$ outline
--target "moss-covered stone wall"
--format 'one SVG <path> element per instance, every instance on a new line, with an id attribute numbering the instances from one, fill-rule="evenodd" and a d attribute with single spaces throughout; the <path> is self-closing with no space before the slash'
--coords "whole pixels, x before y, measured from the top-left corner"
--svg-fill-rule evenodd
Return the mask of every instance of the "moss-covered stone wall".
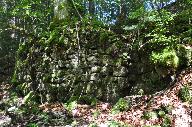
<path id="1" fill-rule="evenodd" d="M 149 54 L 143 51 L 138 51 L 134 44 L 129 41 L 129 39 L 122 38 L 122 36 L 100 26 L 97 26 L 101 24 L 89 24 L 78 23 L 69 25 L 59 24 L 52 24 L 49 31 L 45 33 L 40 39 L 33 39 L 26 43 L 21 44 L 18 53 L 15 73 L 12 81 L 19 86 L 16 87 L 21 90 L 25 95 L 30 91 L 34 91 L 40 94 L 41 101 L 55 101 L 57 100 L 62 101 L 68 99 L 73 96 L 89 95 L 107 101 L 114 101 L 119 97 L 120 97 L 135 93 L 143 89 L 145 93 L 151 93 L 162 88 L 162 87 L 165 82 L 161 80 L 162 75 L 160 75 L 149 61 Z"/>

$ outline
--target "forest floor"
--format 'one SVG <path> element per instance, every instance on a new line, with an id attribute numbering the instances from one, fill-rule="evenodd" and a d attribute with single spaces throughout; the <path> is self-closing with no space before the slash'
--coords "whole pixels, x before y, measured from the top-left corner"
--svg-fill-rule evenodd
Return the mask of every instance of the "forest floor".
<path id="1" fill-rule="evenodd" d="M 19 98 L 12 95 L 8 90 L 12 87 L 8 84 L 2 84 L 0 88 L 0 126 L 14 126 L 22 127 L 26 126 L 30 127 L 47 126 L 64 126 L 68 127 L 72 126 L 83 127 L 94 127 L 98 126 L 103 127 L 119 127 L 123 126 L 144 127 L 150 126 L 163 127 L 192 127 L 192 115 L 191 104 L 188 102 L 182 102 L 178 96 L 180 89 L 186 84 L 192 83 L 192 72 L 190 68 L 190 71 L 186 71 L 178 77 L 176 82 L 169 88 L 153 95 L 133 96 L 125 97 L 124 99 L 128 98 L 132 98 L 139 101 L 134 103 L 127 109 L 122 111 L 114 112 L 114 105 L 104 102 L 98 102 L 94 105 L 80 104 L 72 103 L 69 107 L 69 104 L 66 108 L 66 105 L 58 102 L 54 103 L 37 104 L 29 105 L 23 105 L 23 98 Z"/>

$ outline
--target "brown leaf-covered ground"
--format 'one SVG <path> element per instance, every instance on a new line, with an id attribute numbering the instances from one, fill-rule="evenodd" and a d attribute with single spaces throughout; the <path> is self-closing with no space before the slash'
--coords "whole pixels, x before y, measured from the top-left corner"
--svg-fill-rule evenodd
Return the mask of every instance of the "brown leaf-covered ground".
<path id="1" fill-rule="evenodd" d="M 165 117 L 159 117 L 144 118 L 144 114 L 147 112 L 155 112 L 165 107 L 171 107 L 170 111 L 166 113 L 166 117 L 172 122 L 169 126 L 176 127 L 192 127 L 191 120 L 191 106 L 188 102 L 183 102 L 179 99 L 178 94 L 179 90 L 181 89 L 183 85 L 192 83 L 192 69 L 189 68 L 178 75 L 176 80 L 174 84 L 170 87 L 164 90 L 153 95 L 146 95 L 138 97 L 133 99 L 141 99 L 140 103 L 132 104 L 131 108 L 127 110 L 119 112 L 115 114 L 112 111 L 113 105 L 109 103 L 102 102 L 98 102 L 97 104 L 93 106 L 84 104 L 79 104 L 73 109 L 69 112 L 63 103 L 47 103 L 39 105 L 38 108 L 43 112 L 58 112 L 66 114 L 68 118 L 69 117 L 74 121 L 76 121 L 75 126 L 87 126 L 91 123 L 95 123 L 99 126 L 108 126 L 106 123 L 110 121 L 115 121 L 121 123 L 122 126 L 123 124 L 130 125 L 136 127 L 155 125 L 163 126 L 163 123 L 165 123 Z M 9 94 L 8 95 L 7 89 L 9 89 L 9 85 L 1 85 L 0 97 L 1 101 L 7 98 Z M 0 124 L 1 124 L 3 120 L 5 115 L 9 116 L 9 114 L 1 113 Z M 34 117 L 30 116 L 29 119 L 33 119 Z"/>

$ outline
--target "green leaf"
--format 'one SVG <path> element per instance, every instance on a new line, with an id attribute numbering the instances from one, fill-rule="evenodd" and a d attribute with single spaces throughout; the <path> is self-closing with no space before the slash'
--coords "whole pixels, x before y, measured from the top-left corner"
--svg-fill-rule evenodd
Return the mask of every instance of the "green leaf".
<path id="1" fill-rule="evenodd" d="M 24 97 L 23 101 L 24 99 L 24 104 L 26 104 L 31 101 L 33 100 L 31 99 L 33 99 L 35 95 L 33 91 L 31 91 Z"/>

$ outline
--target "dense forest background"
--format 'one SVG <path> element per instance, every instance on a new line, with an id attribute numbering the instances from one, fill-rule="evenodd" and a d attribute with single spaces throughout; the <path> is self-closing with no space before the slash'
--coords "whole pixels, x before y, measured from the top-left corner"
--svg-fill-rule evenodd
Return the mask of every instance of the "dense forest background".
<path id="1" fill-rule="evenodd" d="M 61 102 L 71 105 L 69 102 L 80 101 L 81 103 L 96 104 L 97 100 L 107 102 L 114 104 L 121 98 L 128 96 L 139 95 L 153 95 L 170 87 L 175 83 L 178 75 L 181 71 L 191 67 L 192 61 L 192 11 L 192 0 L 178 0 L 174 1 L 166 0 L 90 0 L 32 0 L 1 0 L 0 5 L 0 81 L 4 84 L 11 84 L 11 97 L 20 97 L 24 98 L 24 105 L 30 105 Z M 13 107 L 9 103 L 9 107 Z"/>

